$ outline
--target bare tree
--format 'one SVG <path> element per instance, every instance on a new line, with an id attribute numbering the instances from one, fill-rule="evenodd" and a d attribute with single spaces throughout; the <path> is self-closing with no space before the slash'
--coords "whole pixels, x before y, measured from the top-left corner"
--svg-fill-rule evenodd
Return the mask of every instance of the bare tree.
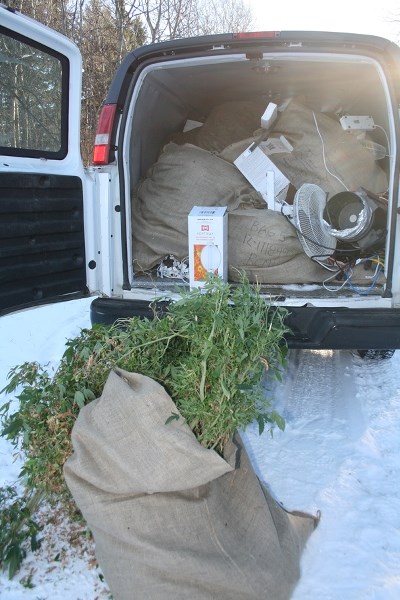
<path id="1" fill-rule="evenodd" d="M 249 30 L 252 24 L 252 15 L 251 10 L 244 0 L 8 0 L 10 6 L 15 8 L 73 39 L 80 49 L 83 57 L 83 65 L 82 120 L 81 124 L 82 154 L 85 162 L 89 161 L 99 110 L 117 66 L 127 52 L 144 43 L 215 33 Z"/>
<path id="2" fill-rule="evenodd" d="M 141 15 L 146 24 L 149 35 L 149 41 L 153 43 L 162 40 L 165 36 L 167 7 L 169 0 L 138 0 L 138 6 L 139 14 Z"/>
<path id="3" fill-rule="evenodd" d="M 60 32 L 67 36 L 75 39 L 77 30 L 79 30 L 79 26 L 82 22 L 82 11 L 85 0 L 9 0 L 9 5 L 23 13 Z"/>
<path id="4" fill-rule="evenodd" d="M 203 35 L 217 33 L 247 31 L 251 30 L 253 23 L 253 16 L 250 6 L 243 0 L 198 0 L 197 5 L 198 5 L 196 35 Z"/>
<path id="5" fill-rule="evenodd" d="M 101 0 L 88 0 L 85 6 L 83 22 L 82 38 L 79 44 L 84 63 L 82 105 L 81 136 L 82 154 L 85 162 L 89 162 L 93 143 L 99 110 L 106 94 L 117 67 L 126 53 L 145 42 L 145 31 L 139 18 L 135 16 L 134 11 L 125 10 L 123 3 L 118 0 L 113 0 L 106 4 Z"/>
<path id="6" fill-rule="evenodd" d="M 139 17 L 140 13 L 140 9 L 138 5 L 138 0 L 103 0 L 101 3 L 109 8 L 111 17 L 114 20 L 116 51 L 120 61 L 126 53 L 138 45 L 138 43 L 144 43 L 145 37 L 144 29 L 141 25 Z M 142 30 L 139 35 L 139 28 Z"/>
<path id="7" fill-rule="evenodd" d="M 195 13 L 196 0 L 171 0 L 167 3 L 166 12 L 166 33 L 168 38 L 171 39 L 186 37 L 190 35 L 192 30 L 192 24 L 194 20 L 196 12 Z"/>
<path id="8" fill-rule="evenodd" d="M 167 39 L 172 39 L 213 33 L 234 32 L 241 30 L 249 30 L 253 22 L 252 12 L 250 6 L 246 4 L 244 0 L 138 0 L 137 9 L 144 20 L 148 29 L 150 41 L 155 42 Z"/>

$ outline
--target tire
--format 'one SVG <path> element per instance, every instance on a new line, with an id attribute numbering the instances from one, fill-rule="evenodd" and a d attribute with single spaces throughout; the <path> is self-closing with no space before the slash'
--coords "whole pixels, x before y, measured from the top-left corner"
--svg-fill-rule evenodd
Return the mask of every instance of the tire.
<path id="1" fill-rule="evenodd" d="M 368 349 L 370 350 L 357 350 L 358 355 L 362 358 L 373 360 L 386 360 L 392 358 L 396 350 L 392 349 L 380 350 Z"/>

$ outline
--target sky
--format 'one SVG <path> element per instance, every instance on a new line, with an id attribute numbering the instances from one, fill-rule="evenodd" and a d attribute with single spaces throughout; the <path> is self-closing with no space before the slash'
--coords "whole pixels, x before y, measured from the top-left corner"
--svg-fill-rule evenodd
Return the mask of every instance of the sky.
<path id="1" fill-rule="evenodd" d="M 274 2 L 266 0 L 247 0 L 255 15 L 256 30 L 304 30 L 335 31 L 374 34 L 396 41 L 400 36 L 400 0 L 379 0 L 375 2 L 368 2 L 361 0 L 336 0 L 328 5 L 324 0 L 287 0 Z M 393 23 L 397 13 L 399 24 Z"/>

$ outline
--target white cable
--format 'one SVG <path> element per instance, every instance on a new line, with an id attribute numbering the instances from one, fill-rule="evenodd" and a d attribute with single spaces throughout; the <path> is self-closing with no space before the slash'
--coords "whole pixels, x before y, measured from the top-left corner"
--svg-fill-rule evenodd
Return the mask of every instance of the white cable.
<path id="1" fill-rule="evenodd" d="M 309 257 L 311 258 L 321 266 L 327 270 L 334 273 L 334 276 L 331 277 L 333 277 L 337 275 L 340 271 L 340 269 L 338 269 L 332 266 L 332 267 L 325 263 L 320 262 L 315 256 Z"/>
<path id="2" fill-rule="evenodd" d="M 326 284 L 330 281 L 334 279 L 340 271 L 340 268 L 335 274 L 328 278 L 323 281 L 322 284 L 324 288 L 325 289 L 330 292 L 334 292 L 335 293 L 341 290 L 345 287 L 347 283 L 347 279 L 345 278 L 343 282 L 340 286 L 333 288 L 328 287 Z"/>
<path id="3" fill-rule="evenodd" d="M 388 153 L 385 155 L 390 158 L 391 158 L 391 151 L 389 139 L 388 135 L 386 131 L 382 126 L 375 124 L 375 128 L 378 128 L 382 130 L 386 138 L 387 143 L 387 147 Z M 388 192 L 389 190 L 389 186 L 386 191 Z"/>
<path id="4" fill-rule="evenodd" d="M 381 126 L 377 124 L 374 124 L 374 127 L 382 130 L 386 138 L 388 154 L 386 154 L 387 157 L 391 157 L 391 151 L 389 139 L 388 135 L 385 129 Z"/>
<path id="5" fill-rule="evenodd" d="M 365 278 L 368 279 L 374 280 L 377 277 L 379 269 L 381 266 L 378 261 L 376 266 L 374 274 L 370 276 L 369 275 L 365 275 Z"/>
<path id="6" fill-rule="evenodd" d="M 335 278 L 335 274 L 321 282 L 323 286 L 327 291 L 335 293 L 343 289 L 347 285 L 354 291 L 361 294 L 364 293 L 368 293 L 369 289 L 365 290 L 362 288 L 358 288 L 354 286 L 352 282 L 353 270 L 350 266 L 345 269 L 341 271 L 344 273 L 345 278 L 343 282 L 340 286 L 333 288 L 328 287 L 327 283 Z M 371 276 L 365 276 L 366 278 L 371 279 L 373 283 L 370 287 L 371 290 L 375 285 L 379 274 L 379 269 L 383 267 L 379 262 L 379 256 L 377 256 L 378 261 L 375 270 L 374 274 Z M 355 264 L 361 264 L 375 257 L 374 256 L 362 259 L 359 259 Z"/>
<path id="7" fill-rule="evenodd" d="M 350 191 L 349 190 L 341 179 L 330 171 L 327 166 L 325 154 L 325 146 L 323 138 L 319 129 L 315 113 L 313 110 L 313 115 L 316 128 L 321 141 L 322 147 L 322 155 L 325 168 L 329 175 L 333 177 L 344 187 L 346 191 Z"/>

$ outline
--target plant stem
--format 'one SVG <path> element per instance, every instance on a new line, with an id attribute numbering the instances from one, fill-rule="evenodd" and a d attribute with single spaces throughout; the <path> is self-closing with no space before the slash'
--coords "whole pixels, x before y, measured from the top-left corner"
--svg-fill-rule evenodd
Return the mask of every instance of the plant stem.
<path id="1" fill-rule="evenodd" d="M 204 358 L 201 364 L 201 377 L 199 391 L 200 398 L 202 402 L 204 402 L 205 396 L 205 388 L 207 369 L 207 358 Z M 217 302 L 212 326 L 211 331 L 207 340 L 209 344 L 211 344 L 215 333 L 216 323 L 216 316 L 220 313 L 222 301 L 222 293 Z"/>

